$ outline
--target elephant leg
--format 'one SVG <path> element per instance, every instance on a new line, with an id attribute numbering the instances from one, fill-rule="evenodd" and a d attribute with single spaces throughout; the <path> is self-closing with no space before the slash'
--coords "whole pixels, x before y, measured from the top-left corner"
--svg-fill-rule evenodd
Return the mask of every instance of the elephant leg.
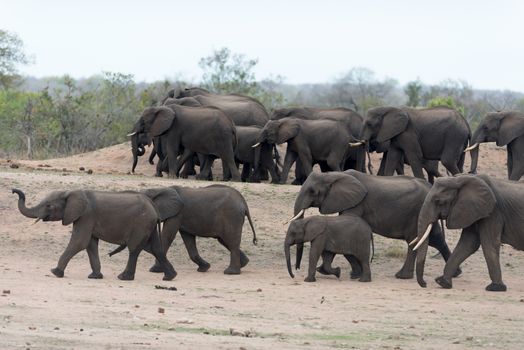
<path id="1" fill-rule="evenodd" d="M 186 179 L 191 175 L 196 175 L 195 166 L 194 156 L 188 159 L 183 166 L 180 176 L 182 178 Z"/>
<path id="2" fill-rule="evenodd" d="M 416 258 L 416 253 L 417 252 L 413 251 L 412 247 L 408 245 L 408 249 L 406 257 L 406 259 L 402 268 L 395 275 L 396 278 L 403 279 L 409 279 L 413 278 L 414 272 L 414 266 Z"/>
<path id="3" fill-rule="evenodd" d="M 63 277 L 65 269 L 70 260 L 79 252 L 87 248 L 91 240 L 92 226 L 82 225 L 82 217 L 73 226 L 73 232 L 70 239 L 68 245 L 63 253 L 60 257 L 56 268 L 52 269 L 51 272 L 57 277 Z"/>
<path id="4" fill-rule="evenodd" d="M 158 177 L 163 177 L 162 171 L 163 171 L 165 165 L 164 162 L 167 162 L 166 158 L 162 159 L 159 159 L 156 165 L 156 169 L 155 176 Z"/>
<path id="5" fill-rule="evenodd" d="M 359 278 L 359 282 L 371 282 L 371 273 L 369 261 L 369 251 L 368 254 L 363 254 L 363 256 L 358 257 L 354 257 L 357 261 L 361 268 L 361 274 Z"/>
<path id="6" fill-rule="evenodd" d="M 164 253 L 167 257 L 167 252 L 175 238 L 180 226 L 181 216 L 177 216 L 170 218 L 164 222 L 162 229 L 161 236 L 161 245 Z M 153 266 L 148 271 L 158 273 L 160 272 L 164 272 L 163 268 L 158 260 L 156 260 Z"/>
<path id="7" fill-rule="evenodd" d="M 298 157 L 299 157 L 302 164 L 302 166 L 303 172 L 306 178 L 312 172 L 313 162 L 311 154 L 308 149 L 298 153 Z"/>
<path id="8" fill-rule="evenodd" d="M 241 177 L 241 181 L 244 182 L 260 182 L 259 180 L 257 181 L 257 174 L 251 171 L 251 164 L 249 163 L 244 163 L 242 167 Z"/>
<path id="9" fill-rule="evenodd" d="M 87 252 L 92 272 L 87 278 L 94 279 L 99 279 L 103 278 L 103 274 L 101 272 L 101 266 L 99 256 L 98 246 L 99 238 L 92 237 L 89 243 L 87 248 Z"/>
<path id="10" fill-rule="evenodd" d="M 200 171 L 199 173 L 196 177 L 197 180 L 213 180 L 212 176 L 211 169 L 214 159 L 209 156 L 199 155 L 200 163 Z"/>
<path id="11" fill-rule="evenodd" d="M 181 167 L 186 164 L 186 163 L 195 153 L 191 150 L 187 148 L 185 148 L 184 151 L 178 160 L 176 169 L 176 173 L 178 174 L 180 170 Z"/>
<path id="12" fill-rule="evenodd" d="M 479 226 L 479 230 L 480 242 L 487 265 L 490 278 L 492 282 L 486 288 L 487 291 L 505 291 L 508 289 L 502 280 L 500 262 L 500 253 L 501 239 L 500 239 L 503 227 L 503 223 L 497 224 L 497 220 L 488 220 L 490 221 Z"/>
<path id="13" fill-rule="evenodd" d="M 139 255 L 142 250 L 145 243 L 142 244 L 132 250 L 130 248 L 129 253 L 129 255 L 127 263 L 125 268 L 123 272 L 118 275 L 118 279 L 123 280 L 134 280 L 134 277 L 136 269 L 137 260 Z"/>
<path id="14" fill-rule="evenodd" d="M 400 163 L 402 156 L 402 152 L 400 149 L 396 148 L 390 148 L 387 153 L 386 160 L 386 162 L 384 170 L 384 176 L 393 176 L 398 164 Z"/>
<path id="15" fill-rule="evenodd" d="M 180 231 L 183 241 L 187 251 L 190 258 L 194 263 L 198 265 L 197 272 L 206 272 L 210 268 L 210 264 L 202 258 L 199 254 L 196 244 L 196 237 L 189 233 L 184 231 Z"/>
<path id="16" fill-rule="evenodd" d="M 361 277 L 362 275 L 362 267 L 360 263 L 357 258 L 354 255 L 346 254 L 344 256 L 350 265 L 352 269 L 350 276 L 351 279 L 356 279 Z"/>
<path id="17" fill-rule="evenodd" d="M 446 263 L 444 270 L 444 274 L 436 279 L 436 282 L 443 288 L 452 288 L 452 278 L 461 263 L 476 251 L 477 251 L 480 245 L 480 240 L 478 234 L 471 226 L 462 230 L 461 236 L 455 248 Z"/>
<path id="18" fill-rule="evenodd" d="M 437 222 L 432 228 L 430 234 L 428 244 L 432 247 L 438 250 L 441 255 L 442 255 L 443 259 L 447 262 L 451 254 L 450 250 L 445 240 L 444 235 Z M 458 267 L 456 272 L 454 273 L 453 277 L 458 277 L 462 272 L 460 267 Z"/>
<path id="19" fill-rule="evenodd" d="M 316 280 L 315 276 L 317 263 L 321 255 L 324 250 L 323 244 L 323 240 L 317 239 L 312 240 L 309 255 L 308 270 L 308 274 L 304 281 L 307 282 L 315 282 Z"/>
<path id="20" fill-rule="evenodd" d="M 168 147 L 166 160 L 168 165 L 168 178 L 174 179 L 178 176 L 179 166 L 178 157 L 178 153 L 180 149 L 180 145 L 177 143 L 172 147 Z"/>
<path id="21" fill-rule="evenodd" d="M 240 243 L 240 239 L 233 239 L 225 241 L 223 238 L 218 237 L 217 239 L 224 247 L 230 251 L 230 265 L 224 270 L 224 274 L 240 274 L 241 262 L 241 250 L 239 249 Z"/>
<path id="22" fill-rule="evenodd" d="M 295 180 L 290 184 L 295 185 L 299 185 L 303 184 L 307 177 L 303 172 L 302 164 L 299 158 L 297 156 L 295 166 Z M 280 176 L 281 178 L 282 176 L 282 172 Z"/>
<path id="23" fill-rule="evenodd" d="M 508 167 L 508 177 L 510 180 L 517 181 L 524 175 L 524 152 L 516 151 L 520 148 L 517 147 L 522 143 L 524 147 L 524 140 L 520 140 L 520 138 L 518 138 L 507 145 L 507 149 L 508 157 L 507 161 Z M 516 148 L 515 150 L 512 148 Z"/>
<path id="24" fill-rule="evenodd" d="M 298 155 L 294 152 L 288 149 L 285 156 L 284 165 L 283 167 L 281 176 L 280 181 L 281 184 L 285 184 L 287 180 L 290 169 L 292 165 L 297 159 Z"/>
<path id="25" fill-rule="evenodd" d="M 220 157 L 222 160 L 224 169 L 226 169 L 227 168 L 231 175 L 231 180 L 236 182 L 240 182 L 241 181 L 241 177 L 235 163 L 233 154 L 234 154 L 232 147 L 230 150 L 225 150 L 227 151 L 220 155 Z M 228 181 L 228 180 L 224 175 L 223 177 L 223 181 Z"/>
<path id="26" fill-rule="evenodd" d="M 460 171 L 458 165 L 461 156 L 460 154 L 456 154 L 456 149 L 446 148 L 441 156 L 441 161 L 445 168 L 453 175 L 460 173 Z"/>
<path id="27" fill-rule="evenodd" d="M 333 154 L 330 154 L 327 160 L 327 164 L 329 168 L 333 171 L 342 171 L 341 164 L 341 159 L 338 155 L 331 153 Z"/>
<path id="28" fill-rule="evenodd" d="M 166 254 L 163 249 L 161 239 L 155 229 L 149 239 L 149 243 L 151 254 L 155 257 L 158 264 L 164 273 L 163 280 L 171 280 L 175 278 L 177 274 L 173 266 L 169 261 L 166 256 Z"/>
<path id="29" fill-rule="evenodd" d="M 324 250 L 321 255 L 323 260 L 323 264 L 315 269 L 320 273 L 324 275 L 334 275 L 338 278 L 340 278 L 340 276 L 341 272 L 340 267 L 332 268 L 331 264 L 336 254 L 331 252 L 327 251 Z"/>

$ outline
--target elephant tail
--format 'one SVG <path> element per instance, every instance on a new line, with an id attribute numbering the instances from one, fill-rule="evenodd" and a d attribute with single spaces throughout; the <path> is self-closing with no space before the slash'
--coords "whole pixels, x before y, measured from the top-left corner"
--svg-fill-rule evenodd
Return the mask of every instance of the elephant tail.
<path id="1" fill-rule="evenodd" d="M 276 145 L 275 143 L 273 146 L 274 157 L 275 161 L 278 166 L 283 167 L 283 164 L 281 162 L 281 158 Z"/>
<path id="2" fill-rule="evenodd" d="M 115 249 L 109 253 L 109 257 L 110 257 L 120 252 L 126 248 L 128 246 L 125 244 L 121 244 L 123 245 L 120 245 Z"/>
<path id="3" fill-rule="evenodd" d="M 370 234 L 371 236 L 371 245 L 372 253 L 370 261 L 371 264 L 373 262 L 374 254 L 374 239 L 372 231 Z"/>
<path id="4" fill-rule="evenodd" d="M 246 206 L 245 214 L 247 217 L 251 228 L 253 233 L 253 244 L 256 245 L 257 245 L 258 241 L 256 235 L 255 229 L 252 221 L 248 207 Z"/>

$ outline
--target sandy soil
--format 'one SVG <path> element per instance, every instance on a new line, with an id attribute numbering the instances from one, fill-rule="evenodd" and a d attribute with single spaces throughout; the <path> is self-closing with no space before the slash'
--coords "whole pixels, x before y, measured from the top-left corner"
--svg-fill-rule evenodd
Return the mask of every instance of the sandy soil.
<path id="1" fill-rule="evenodd" d="M 291 216 L 294 199 L 300 187 L 285 185 L 227 183 L 245 195 L 254 219 L 259 241 L 256 247 L 251 244 L 251 232 L 246 223 L 242 247 L 251 260 L 239 276 L 227 276 L 222 273 L 228 262 L 227 252 L 214 240 L 198 240 L 201 255 L 213 264 L 207 273 L 197 273 L 178 236 L 168 255 L 179 273 L 174 281 L 163 282 L 160 275 L 147 272 L 154 259 L 145 252 L 140 256 L 135 282 L 122 282 L 115 277 L 123 269 L 127 257 L 125 253 L 109 258 L 106 254 L 115 246 L 100 242 L 103 280 L 87 280 L 90 270 L 86 252 L 79 253 L 70 263 L 62 280 L 50 274 L 67 243 L 71 228 L 57 223 L 33 223 L 18 212 L 11 188 L 22 188 L 27 194 L 29 205 L 35 203 L 52 190 L 82 188 L 108 190 L 139 189 L 176 183 L 191 186 L 206 186 L 206 182 L 152 178 L 153 168 L 143 160 L 137 169 L 144 175 L 127 175 L 131 162 L 129 144 L 123 144 L 95 152 L 62 159 L 41 161 L 0 160 L 0 349 L 90 348 L 117 349 L 169 348 L 184 349 L 313 349 L 340 348 L 373 349 L 461 349 L 480 348 L 521 349 L 524 342 L 524 279 L 524 254 L 506 246 L 502 247 L 503 279 L 510 289 L 505 293 L 490 293 L 483 291 L 490 279 L 480 250 L 463 265 L 463 276 L 454 280 L 454 290 L 440 289 L 433 281 L 443 270 L 442 258 L 428 259 L 426 270 L 427 289 L 419 288 L 415 280 L 396 280 L 393 275 L 402 266 L 405 244 L 377 236 L 371 284 L 349 280 L 347 263 L 337 258 L 335 263 L 344 269 L 341 279 L 317 275 L 317 283 L 303 283 L 305 271 L 299 271 L 294 280 L 287 275 L 282 246 L 286 227 L 281 224 Z M 479 171 L 498 177 L 505 177 L 505 150 L 482 144 Z M 459 232 L 449 230 L 446 236 L 451 247 L 455 245 Z M 177 288 L 177 291 L 155 289 L 157 285 Z M 81 167 L 94 170 L 92 175 L 77 169 Z M 15 169 L 9 168 L 14 162 L 21 167 Z M 374 158 L 376 170 L 379 158 Z"/>

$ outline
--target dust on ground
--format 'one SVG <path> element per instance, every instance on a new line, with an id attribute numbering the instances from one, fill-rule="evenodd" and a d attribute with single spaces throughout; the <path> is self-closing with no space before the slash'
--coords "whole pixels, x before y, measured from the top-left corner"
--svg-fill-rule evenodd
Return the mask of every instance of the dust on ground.
<path id="1" fill-rule="evenodd" d="M 110 258 L 106 254 L 116 246 L 100 241 L 100 253 L 104 280 L 87 280 L 90 270 L 86 252 L 80 252 L 70 263 L 62 280 L 49 273 L 67 244 L 71 228 L 57 223 L 33 223 L 18 212 L 16 195 L 11 194 L 11 188 L 21 188 L 27 195 L 28 206 L 36 203 L 52 190 L 84 188 L 104 190 L 140 189 L 173 184 L 200 187 L 210 183 L 152 177 L 154 169 L 143 156 L 136 175 L 127 175 L 131 165 L 130 146 L 126 143 L 90 153 L 59 159 L 38 161 L 16 160 L 0 160 L 0 345 L 3 349 L 46 349 L 50 348 L 129 349 L 326 349 L 330 348 L 385 349 L 462 349 L 479 348 L 521 349 L 524 339 L 522 331 L 524 324 L 524 254 L 508 246 L 502 246 L 501 259 L 504 280 L 508 287 L 507 293 L 490 293 L 483 290 L 490 281 L 481 249 L 463 264 L 463 275 L 454 280 L 454 289 L 443 290 L 432 280 L 442 273 L 444 263 L 440 257 L 426 260 L 427 289 L 420 288 L 414 280 L 397 280 L 394 275 L 402 265 L 405 252 L 405 243 L 377 236 L 371 283 L 362 283 L 349 279 L 349 267 L 346 261 L 337 257 L 334 264 L 342 267 L 342 278 L 317 274 L 317 283 L 304 283 L 307 262 L 294 280 L 287 275 L 283 251 L 284 223 L 290 216 L 299 186 L 262 184 L 226 183 L 242 192 L 248 203 L 260 241 L 258 247 L 251 244 L 252 234 L 247 224 L 244 228 L 242 248 L 251 260 L 239 276 L 223 275 L 229 260 L 228 252 L 213 239 L 197 239 L 201 255 L 213 265 L 207 273 L 199 273 L 189 259 L 180 238 L 176 239 L 168 254 L 179 274 L 173 281 L 164 282 L 161 275 L 147 272 L 154 259 L 144 251 L 139 258 L 135 280 L 130 282 L 119 281 L 116 277 L 123 269 L 128 255 L 124 252 Z M 482 145 L 478 172 L 505 178 L 505 150 L 489 145 Z M 456 243 L 460 231 L 447 231 L 447 241 L 452 249 Z M 164 287 L 177 287 L 177 291 L 156 289 L 157 284 Z M 378 158 L 374 156 L 374 166 L 378 170 Z M 437 252 L 430 248 L 429 257 Z"/>

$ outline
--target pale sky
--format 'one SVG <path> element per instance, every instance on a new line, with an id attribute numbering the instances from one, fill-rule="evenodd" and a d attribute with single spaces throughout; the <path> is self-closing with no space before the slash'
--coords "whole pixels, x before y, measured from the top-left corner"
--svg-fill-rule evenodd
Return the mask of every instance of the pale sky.
<path id="1" fill-rule="evenodd" d="M 226 0 L 168 1 L 155 0 L 141 1 L 118 1 L 2 0 L 0 7 L 0 28 L 18 33 L 24 42 L 28 53 L 34 55 L 35 63 L 21 69 L 22 73 L 39 77 L 68 74 L 78 78 L 109 71 L 133 74 L 137 81 L 152 81 L 179 75 L 197 81 L 202 73 L 198 65 L 198 59 L 225 45 L 233 51 L 260 60 L 255 72 L 258 79 L 277 74 L 282 75 L 287 83 L 315 83 L 332 81 L 353 67 L 360 66 L 371 68 L 379 77 L 393 77 L 403 84 L 418 77 L 425 83 L 438 83 L 446 79 L 464 79 L 477 89 L 509 89 L 524 92 L 524 1 L 499 0 L 489 1 L 480 0 L 400 1 L 389 0 L 353 1 L 273 1 Z"/>

